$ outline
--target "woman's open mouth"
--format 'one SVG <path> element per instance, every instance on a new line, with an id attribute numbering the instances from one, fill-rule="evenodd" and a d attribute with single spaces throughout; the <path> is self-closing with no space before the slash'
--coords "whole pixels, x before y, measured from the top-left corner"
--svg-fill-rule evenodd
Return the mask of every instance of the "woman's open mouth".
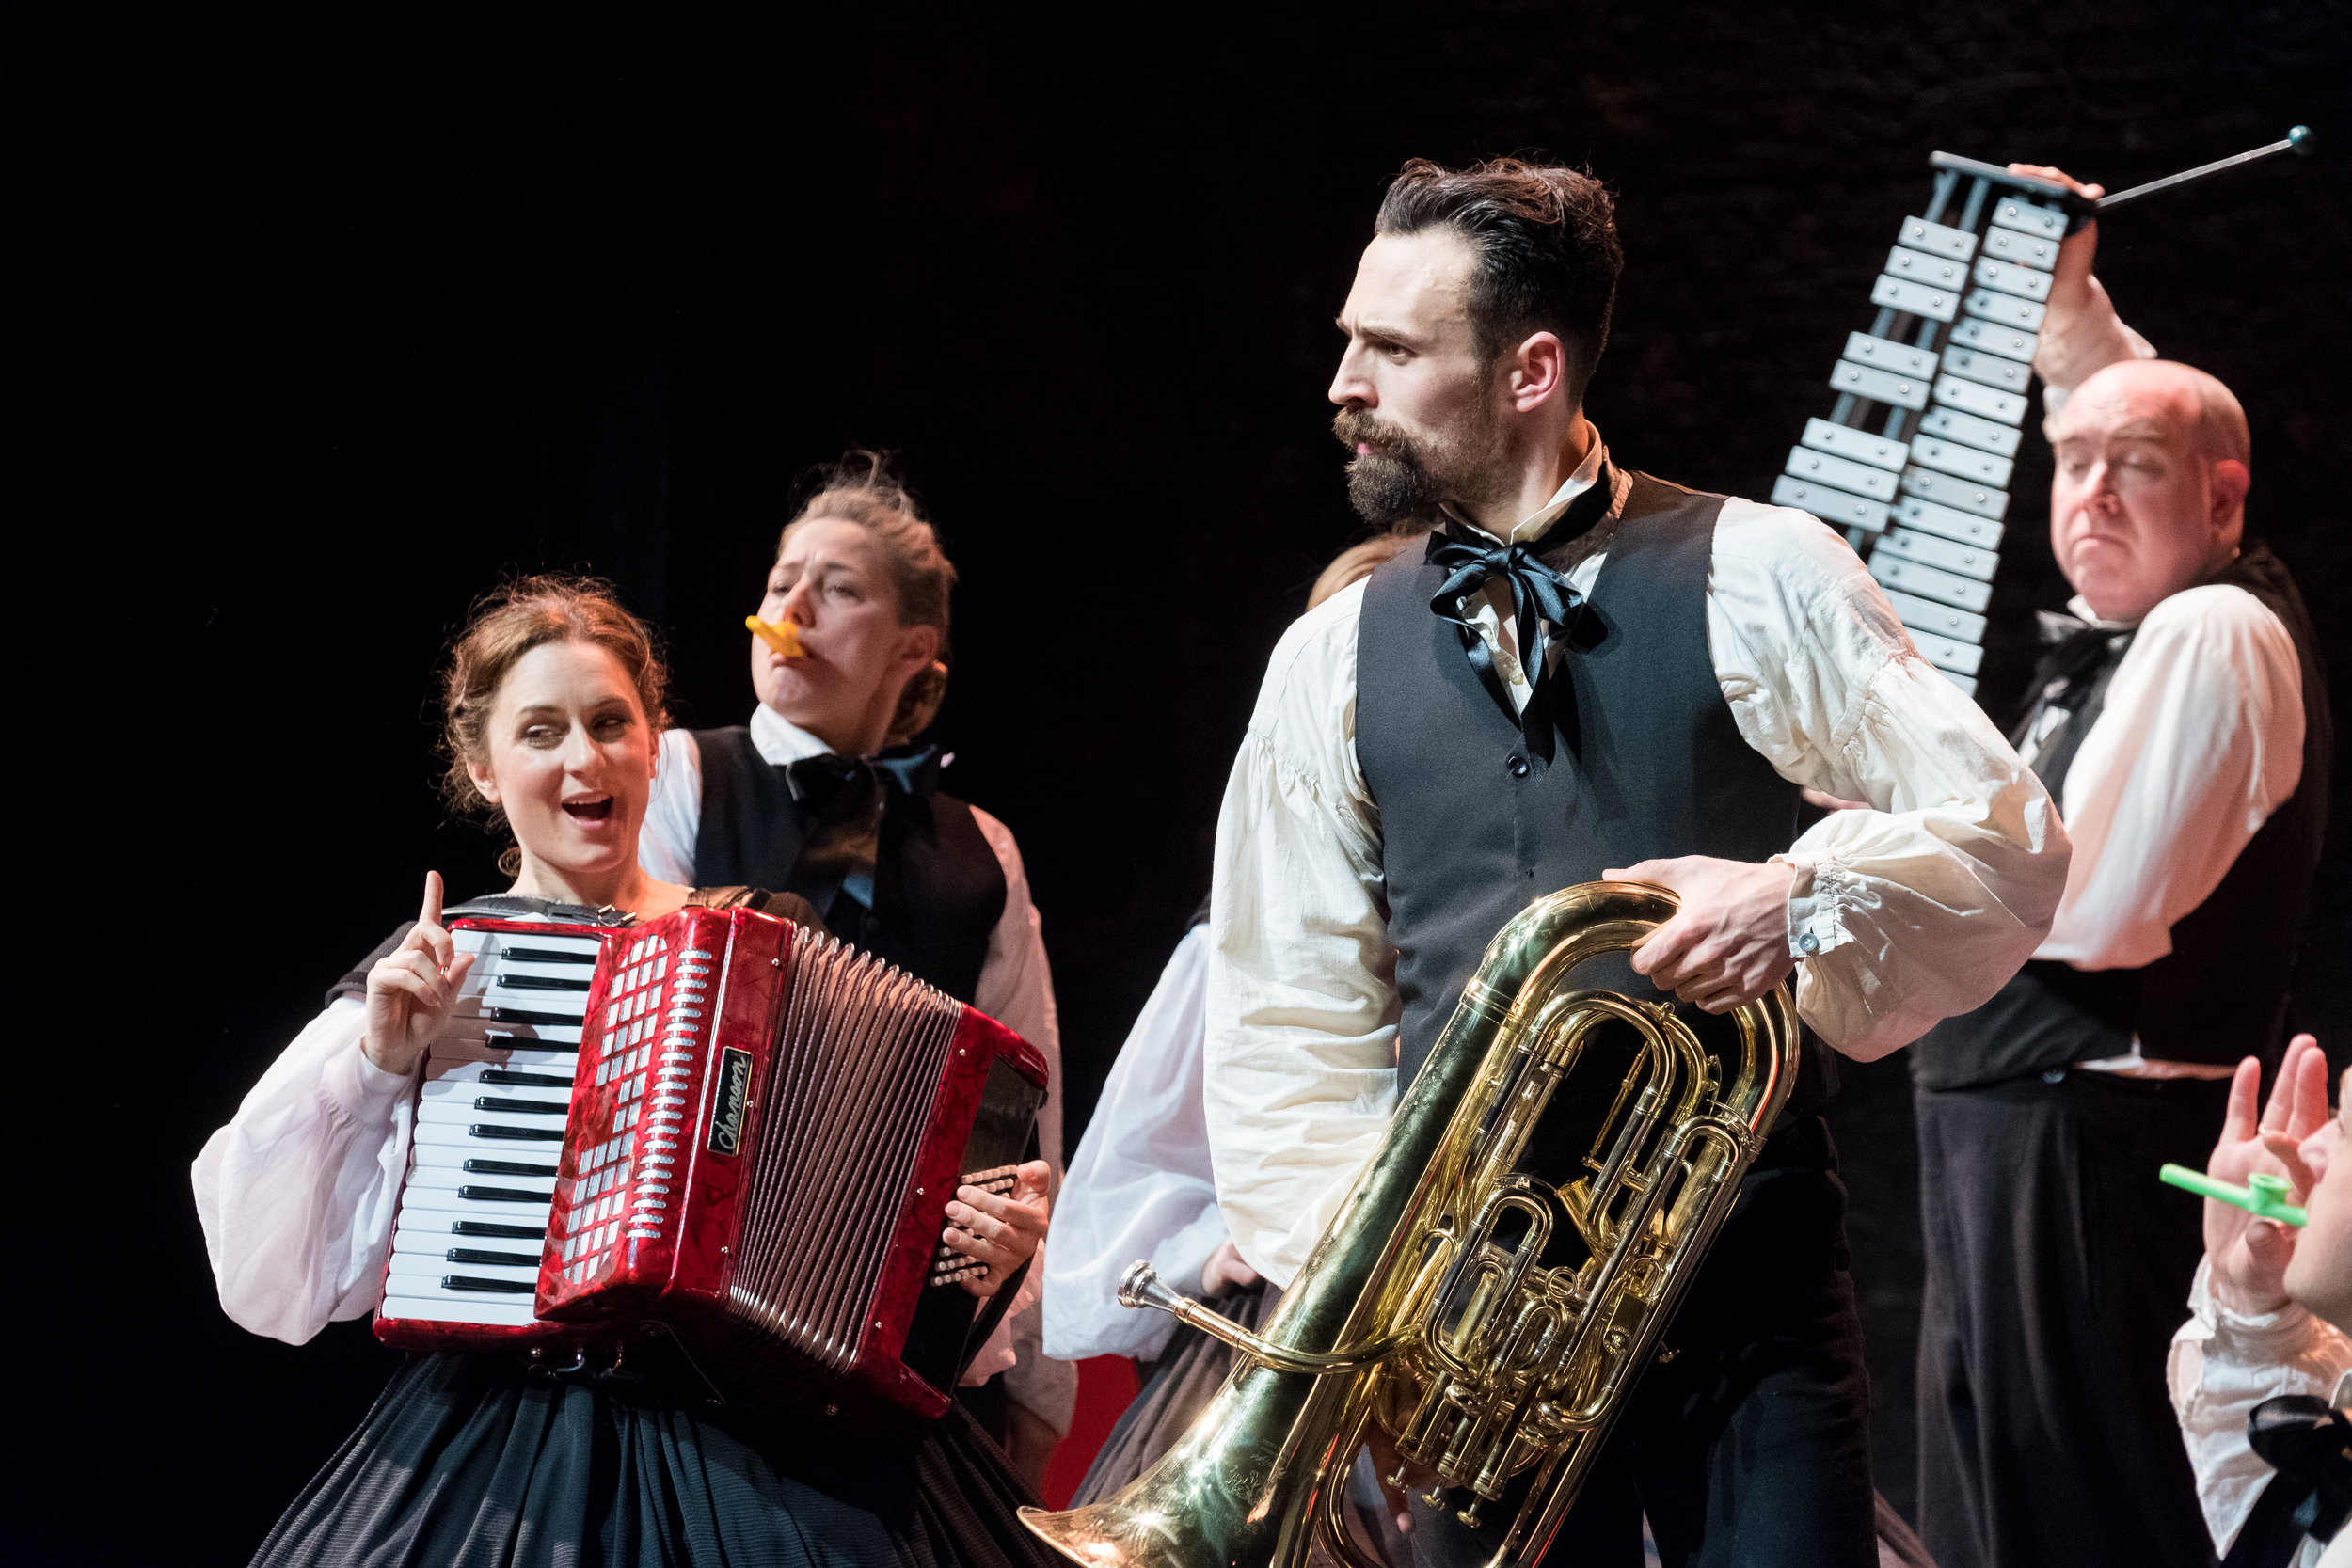
<path id="1" fill-rule="evenodd" d="M 613 797 L 608 796 L 590 800 L 568 800 L 562 803 L 564 811 L 578 821 L 601 822 L 609 818 L 613 803 Z"/>

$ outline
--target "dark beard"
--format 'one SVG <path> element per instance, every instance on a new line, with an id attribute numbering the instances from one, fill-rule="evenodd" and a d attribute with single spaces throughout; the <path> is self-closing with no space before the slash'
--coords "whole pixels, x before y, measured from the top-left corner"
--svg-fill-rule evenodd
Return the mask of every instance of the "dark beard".
<path id="1" fill-rule="evenodd" d="M 1470 441 L 1450 437 L 1413 437 L 1383 424 L 1364 409 L 1344 409 L 1334 419 L 1334 435 L 1352 453 L 1360 443 L 1373 450 L 1356 454 L 1346 467 L 1350 503 L 1375 529 L 1391 530 L 1410 523 L 1435 525 L 1441 501 L 1474 499 L 1495 460 L 1498 430 L 1471 432 Z"/>

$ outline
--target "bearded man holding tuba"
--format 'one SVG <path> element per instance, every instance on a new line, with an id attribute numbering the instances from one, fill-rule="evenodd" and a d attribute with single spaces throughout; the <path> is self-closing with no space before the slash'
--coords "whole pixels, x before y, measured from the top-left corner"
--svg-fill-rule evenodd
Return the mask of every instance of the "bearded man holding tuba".
<path id="1" fill-rule="evenodd" d="M 1410 1309 L 1394 1321 L 1344 1302 L 1322 1370 L 1393 1354 L 1403 1323 L 1434 1300 L 1422 1349 L 1438 1382 L 1361 1377 L 1301 1451 L 1295 1400 L 1276 1421 L 1292 1434 L 1243 1463 L 1189 1439 L 1171 1459 L 1231 1481 L 1304 1464 L 1339 1475 L 1366 1437 L 1398 1524 L 1389 1546 L 1424 1568 L 1533 1560 L 1553 1539 L 1588 1562 L 1638 1562 L 1645 1513 L 1666 1562 L 1865 1568 L 1875 1560 L 1862 1351 L 1843 1239 L 1843 1189 L 1819 1108 L 1835 1085 L 1829 1051 L 1869 1061 L 1992 996 L 2042 939 L 2064 885 L 2069 844 L 2044 788 L 1971 702 L 1921 659 L 1854 552 L 1810 515 L 1682 488 L 1616 466 L 1583 409 L 1622 265 L 1610 196 L 1571 168 L 1501 160 L 1460 170 L 1413 161 L 1390 186 L 1339 325 L 1347 341 L 1331 391 L 1354 503 L 1376 527 L 1427 517 L 1432 535 L 1294 624 L 1275 652 L 1222 805 L 1211 919 L 1207 1103 L 1218 1196 L 1240 1254 L 1305 1312 L 1327 1311 L 1332 1279 Z M 1592 1334 L 1627 1351 L 1561 1513 L 1514 1513 L 1546 1431 L 1572 1428 L 1575 1387 L 1534 1388 L 1536 1352 L 1604 1314 L 1554 1253 L 1617 1244 L 1593 1206 L 1613 1190 L 1647 1237 L 1676 1231 L 1711 1169 L 1722 1186 L 1712 1249 L 1669 1285 L 1630 1290 L 1654 1319 Z M 1543 1056 L 1604 1074 L 1574 1092 L 1624 1124 L 1552 1161 L 1513 1118 Z M 1168 1483 L 1120 1514 L 1121 1537 L 1063 1542 L 1088 1561 L 1162 1560 L 1188 1493 Z M 1525 1398 L 1479 1406 L 1442 1372 L 1474 1339 Z M 1663 1133 L 1649 1068 L 1682 1052 L 1683 1132 Z M 1622 1157 L 1691 1135 L 1675 1197 Z M 1238 1374 L 1203 1425 L 1233 1417 L 1249 1377 L 1321 1386 L 1295 1368 Z M 1502 974 L 1546 974 L 1548 1022 L 1513 1006 Z M 1296 1543 L 1237 1544 L 1230 1532 L 1209 1543 L 1226 1560 L 1295 1560 Z M 1798 833 L 1801 791 L 1862 802 Z M 1438 1081 L 1462 1085 L 1444 1136 L 1422 1134 Z M 1480 1173 L 1479 1219 L 1437 1186 Z M 1528 1302 L 1512 1329 L 1489 1308 L 1514 1290 Z M 1779 997 L 1793 970 L 1801 1046 Z M 1401 1243 L 1365 1229 L 1394 1211 Z M 1461 1453 L 1495 1455 L 1474 1478 Z"/>

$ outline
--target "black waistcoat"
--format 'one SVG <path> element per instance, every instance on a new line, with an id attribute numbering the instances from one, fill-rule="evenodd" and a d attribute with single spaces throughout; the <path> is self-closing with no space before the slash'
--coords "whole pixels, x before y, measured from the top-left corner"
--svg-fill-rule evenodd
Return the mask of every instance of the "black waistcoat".
<path id="1" fill-rule="evenodd" d="M 2061 961 L 2033 959 L 1981 1008 L 1941 1023 L 1914 1048 L 1914 1080 L 1931 1090 L 1963 1087 L 2127 1053 L 2135 1034 L 2148 1058 L 2227 1065 L 2249 1053 L 2271 1057 L 2281 1042 L 2287 995 L 2326 828 L 2331 753 L 2331 728 L 2324 672 L 2303 600 L 2283 565 L 2265 546 L 2249 547 L 2208 582 L 2232 583 L 2253 594 L 2283 623 L 2298 652 L 2305 721 L 2301 773 L 2296 788 L 2265 820 L 2207 898 L 2171 927 L 2171 953 L 2142 968 L 2082 971 Z M 2108 844 L 2106 853 L 2163 853 L 2165 847 Z M 2086 710 L 2086 734 L 2100 721 L 2098 710 Z M 2062 800 L 2062 779 L 2045 781 Z M 2179 767 L 2196 767 L 2200 759 L 2180 758 Z"/>
<path id="2" fill-rule="evenodd" d="M 1002 867 L 966 803 L 947 795 L 911 796 L 892 791 L 882 813 L 870 911 L 842 897 L 824 912 L 835 934 L 894 963 L 961 1001 L 973 1000 L 992 934 L 1004 909 L 1007 889 Z M 805 823 L 782 768 L 760 756 L 746 726 L 694 732 L 702 765 L 702 812 L 695 851 L 695 878 L 700 886 L 748 885 L 811 895 L 794 880 Z"/>
<path id="3" fill-rule="evenodd" d="M 1480 684 L 1454 626 L 1429 609 L 1445 574 L 1408 548 L 1369 578 L 1359 619 L 1356 749 L 1368 787 L 1379 810 L 1390 939 L 1398 951 L 1396 981 L 1401 1000 L 1399 1085 L 1410 1083 L 1493 936 L 1534 898 L 1646 859 L 1695 854 L 1755 862 L 1787 850 L 1796 835 L 1797 791 L 1740 738 L 1712 667 L 1706 623 L 1706 590 L 1720 496 L 1703 495 L 1636 474 L 1587 606 L 1581 641 L 1597 643 L 1562 656 L 1554 670 L 1573 681 L 1573 705 L 1560 704 L 1565 736 L 1550 765 L 1528 754 L 1517 724 Z M 1791 1110 L 1808 1109 L 1826 1089 L 1819 1050 L 1810 1046 Z M 1589 979 L 1647 999 L 1659 994 L 1619 959 Z"/>

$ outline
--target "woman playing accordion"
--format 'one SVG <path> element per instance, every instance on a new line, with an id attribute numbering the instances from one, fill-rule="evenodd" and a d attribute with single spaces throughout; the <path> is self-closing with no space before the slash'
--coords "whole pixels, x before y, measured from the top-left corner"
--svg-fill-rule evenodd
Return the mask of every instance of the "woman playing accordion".
<path id="1" fill-rule="evenodd" d="M 428 874 L 421 911 L 342 985 L 206 1146 L 193 1169 L 197 1200 L 225 1310 L 246 1328 L 294 1343 L 378 1307 L 416 1119 L 414 1084 L 473 963 L 442 923 L 464 912 L 578 926 L 629 925 L 696 904 L 808 907 L 740 889 L 698 893 L 645 874 L 636 859 L 664 713 L 665 673 L 645 629 L 598 583 L 538 577 L 485 600 L 456 645 L 443 688 L 451 799 L 504 821 L 518 842 L 501 864 L 516 877 L 508 895 L 444 912 L 439 877 Z M 1044 1568 L 1050 1560 L 1013 1518 L 1026 1490 L 958 1404 L 914 1435 L 850 1435 L 770 1409 L 713 1405 L 708 1381 L 685 1352 L 630 1340 L 625 1367 L 604 1355 L 533 1359 L 520 1353 L 450 1350 L 412 1356 L 349 1439 L 283 1515 L 255 1559 L 260 1563 L 849 1563 L 876 1568 Z M 1028 1162 L 1002 1194 L 964 1186 L 948 1206 L 945 1244 L 973 1264 L 961 1288 L 990 1297 L 1035 1254 L 1045 1230 L 1046 1165 Z M 972 1382 L 1011 1362 L 1001 1331 L 963 1370 Z"/>

